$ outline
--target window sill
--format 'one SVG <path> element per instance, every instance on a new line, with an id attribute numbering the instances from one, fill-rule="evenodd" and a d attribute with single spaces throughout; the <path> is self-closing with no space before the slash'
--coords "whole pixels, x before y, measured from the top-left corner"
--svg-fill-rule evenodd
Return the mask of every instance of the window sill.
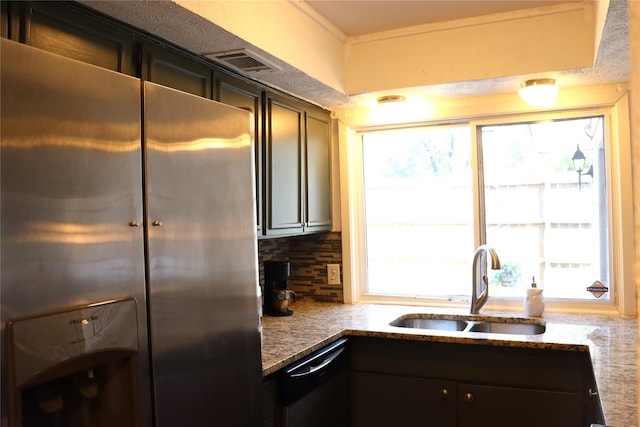
<path id="1" fill-rule="evenodd" d="M 459 309 L 468 309 L 470 305 L 470 299 L 462 297 L 451 297 L 433 298 L 410 296 L 397 296 L 374 294 L 361 294 L 357 303 L 404 305 Z M 552 313 L 569 314 L 586 314 L 616 316 L 621 316 L 619 309 L 612 301 L 589 301 L 545 299 L 545 311 Z M 515 298 L 489 298 L 481 310 L 508 312 L 523 312 L 523 299 Z"/>

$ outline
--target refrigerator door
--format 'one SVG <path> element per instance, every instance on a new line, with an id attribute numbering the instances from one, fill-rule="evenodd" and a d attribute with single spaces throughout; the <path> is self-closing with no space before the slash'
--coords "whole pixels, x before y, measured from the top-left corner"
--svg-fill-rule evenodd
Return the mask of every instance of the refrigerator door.
<path id="1" fill-rule="evenodd" d="M 257 289 L 257 245 L 255 223 L 252 121 L 250 113 L 209 100 L 146 82 L 144 86 L 144 137 L 148 243 L 148 278 L 152 364 L 154 376 L 155 404 L 157 427 L 187 426 L 256 426 L 261 424 L 261 365 Z"/>
<path id="2" fill-rule="evenodd" d="M 142 200 L 140 98 L 140 80 L 38 50 L 3 38 L 0 47 L 1 57 L 1 241 L 0 293 L 3 334 L 7 319 L 80 305 L 127 297 L 136 298 L 141 372 L 148 372 Z M 142 412 L 149 414 L 145 423 L 150 422 L 151 407 L 148 392 Z M 6 383 L 6 359 L 3 351 L 2 371 L 3 389 Z M 148 375 L 143 381 L 142 390 L 149 389 Z M 4 426 L 6 393 L 2 393 Z"/>

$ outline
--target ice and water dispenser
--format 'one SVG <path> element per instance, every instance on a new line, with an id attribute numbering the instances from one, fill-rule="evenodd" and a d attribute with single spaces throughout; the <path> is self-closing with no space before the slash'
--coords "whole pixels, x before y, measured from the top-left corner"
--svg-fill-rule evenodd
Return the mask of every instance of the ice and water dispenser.
<path id="1" fill-rule="evenodd" d="M 7 391 L 8 419 L 9 427 L 58 427 L 138 426 L 140 417 L 138 405 L 139 388 L 138 379 L 138 346 L 136 300 L 124 299 L 77 307 L 45 314 L 11 319 L 6 324 Z"/>

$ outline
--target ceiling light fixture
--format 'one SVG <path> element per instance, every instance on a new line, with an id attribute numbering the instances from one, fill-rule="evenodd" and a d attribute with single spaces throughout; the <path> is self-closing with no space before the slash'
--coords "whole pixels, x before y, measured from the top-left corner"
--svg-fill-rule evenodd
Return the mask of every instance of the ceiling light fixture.
<path id="1" fill-rule="evenodd" d="M 405 102 L 406 100 L 405 96 L 401 95 L 385 95 L 387 96 L 382 96 L 378 98 L 377 99 L 377 103 L 380 104 L 392 103 L 401 102 Z"/>
<path id="2" fill-rule="evenodd" d="M 558 93 L 559 89 L 555 84 L 555 79 L 547 78 L 542 78 L 540 79 L 534 79 L 528 80 L 522 84 L 519 90 L 519 96 L 528 104 L 535 107 L 550 107 L 553 103 Z"/>
<path id="3" fill-rule="evenodd" d="M 368 123 L 374 125 L 380 125 L 419 122 L 432 118 L 433 114 L 433 107 L 424 97 L 413 94 L 402 95 L 398 94 L 391 94 L 389 95 L 373 96 L 369 98 L 367 104 L 369 108 L 368 119 Z"/>

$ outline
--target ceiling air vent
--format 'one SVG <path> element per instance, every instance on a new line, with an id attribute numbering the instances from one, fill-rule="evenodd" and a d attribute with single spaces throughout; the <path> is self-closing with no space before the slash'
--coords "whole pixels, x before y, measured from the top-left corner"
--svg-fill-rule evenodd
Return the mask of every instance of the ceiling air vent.
<path id="1" fill-rule="evenodd" d="M 236 69 L 246 72 L 253 72 L 264 71 L 279 70 L 280 68 L 256 54 L 246 49 L 241 49 L 237 50 L 211 53 L 206 53 L 203 55 L 209 58 L 226 64 Z"/>

